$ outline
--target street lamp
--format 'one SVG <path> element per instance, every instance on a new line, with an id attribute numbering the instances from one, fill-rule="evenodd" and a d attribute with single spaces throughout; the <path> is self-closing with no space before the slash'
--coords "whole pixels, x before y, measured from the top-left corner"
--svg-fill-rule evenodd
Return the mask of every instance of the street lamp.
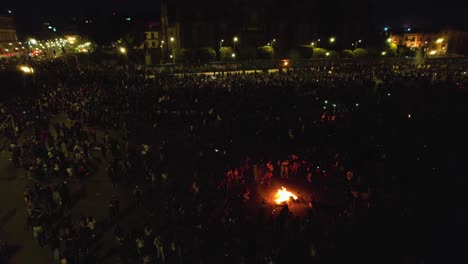
<path id="1" fill-rule="evenodd" d="M 236 54 L 234 53 L 230 56 L 234 59 L 236 56 Z"/>
<path id="2" fill-rule="evenodd" d="M 236 35 L 233 39 L 234 46 L 234 50 L 236 47 L 236 45 L 238 41 L 238 37 Z"/>
<path id="3" fill-rule="evenodd" d="M 327 58 L 330 54 L 330 52 L 326 52 L 326 53 Z"/>
<path id="4" fill-rule="evenodd" d="M 436 43 L 440 44 L 441 43 L 444 41 L 444 38 L 440 38 L 436 40 Z"/>
<path id="5" fill-rule="evenodd" d="M 119 49 L 120 53 L 125 54 L 127 53 L 127 51 L 125 47 L 120 47 Z"/>
<path id="6" fill-rule="evenodd" d="M 331 37 L 329 41 L 331 42 L 329 43 L 334 43 L 336 39 L 334 38 L 336 37 Z"/>
<path id="7" fill-rule="evenodd" d="M 174 37 L 171 37 L 170 40 L 172 42 L 174 42 L 175 38 L 174 40 Z"/>
<path id="8" fill-rule="evenodd" d="M 20 66 L 19 69 L 24 73 L 29 74 L 34 73 L 34 72 L 33 68 L 32 68 L 28 66 Z"/>
<path id="9" fill-rule="evenodd" d="M 221 49 L 223 44 L 224 40 L 225 39 L 221 39 L 219 44 L 220 46 Z"/>
<path id="10" fill-rule="evenodd" d="M 380 54 L 383 56 L 387 55 L 386 54 L 386 52 L 384 51 Z"/>
<path id="11" fill-rule="evenodd" d="M 362 40 L 359 40 L 357 41 L 351 45 L 354 46 L 356 47 L 354 48 L 358 48 L 358 44 L 362 42 Z"/>
<path id="12" fill-rule="evenodd" d="M 274 46 L 276 43 L 276 39 L 275 38 L 269 43 L 268 44 L 273 47 L 274 47 Z"/>
<path id="13" fill-rule="evenodd" d="M 388 38 L 387 41 L 389 43 L 391 43 L 392 39 L 390 38 Z"/>

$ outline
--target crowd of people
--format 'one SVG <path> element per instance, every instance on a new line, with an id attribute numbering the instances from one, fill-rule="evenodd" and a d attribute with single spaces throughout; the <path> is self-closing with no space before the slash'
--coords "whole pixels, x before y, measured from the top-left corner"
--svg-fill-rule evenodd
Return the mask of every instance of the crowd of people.
<path id="1" fill-rule="evenodd" d="M 453 108 L 452 99 L 462 98 L 467 80 L 465 61 L 418 66 L 408 62 L 338 62 L 299 66 L 273 73 L 231 74 L 226 71 L 211 75 L 155 73 L 148 69 L 135 70 L 127 67 L 81 66 L 79 70 L 56 61 L 35 65 L 37 95 L 4 102 L 0 107 L 3 135 L 14 167 L 26 170 L 31 184 L 23 193 L 27 212 L 26 227 L 40 246 L 49 246 L 57 263 L 105 263 L 110 254 L 99 253 L 98 241 L 109 242 L 122 263 L 336 263 L 346 261 L 416 263 L 427 260 L 424 253 L 430 245 L 420 242 L 423 231 L 418 230 L 418 207 L 425 192 L 417 187 L 420 182 L 442 173 L 438 155 L 444 146 L 436 136 L 444 129 L 433 124 L 443 121 Z M 75 220 L 70 213 L 85 195 L 87 183 L 104 170 L 114 191 L 108 204 L 109 216 L 98 220 L 84 212 Z M 270 195 L 278 185 L 298 186 L 307 201 L 305 212 L 295 212 L 291 203 L 273 204 Z M 144 225 L 135 226 L 122 222 L 121 189 L 132 198 L 131 207 L 144 217 Z M 105 239 L 105 233 L 112 232 L 113 242 Z"/>

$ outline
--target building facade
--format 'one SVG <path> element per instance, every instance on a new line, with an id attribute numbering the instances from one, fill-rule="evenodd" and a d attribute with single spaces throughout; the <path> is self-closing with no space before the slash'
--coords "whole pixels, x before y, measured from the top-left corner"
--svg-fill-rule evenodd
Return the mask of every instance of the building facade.
<path id="1" fill-rule="evenodd" d="M 144 32 L 144 42 L 140 48 L 147 49 L 158 49 L 162 47 L 165 48 L 169 48 L 170 50 L 175 49 L 180 47 L 181 40 L 180 35 L 180 27 L 178 23 L 168 26 L 168 43 L 164 43 L 161 30 L 159 27 L 151 28 Z"/>
<path id="2" fill-rule="evenodd" d="M 428 56 L 439 56 L 468 55 L 468 33 L 463 31 L 450 29 L 446 29 L 436 33 L 419 33 L 415 32 L 413 33 L 407 32 L 399 34 L 391 34 L 389 39 L 391 43 L 412 49 L 421 49 L 425 51 Z"/>
<path id="3" fill-rule="evenodd" d="M 17 40 L 16 28 L 15 26 L 13 17 L 9 16 L 0 16 L 0 43 L 12 42 L 16 42 Z"/>

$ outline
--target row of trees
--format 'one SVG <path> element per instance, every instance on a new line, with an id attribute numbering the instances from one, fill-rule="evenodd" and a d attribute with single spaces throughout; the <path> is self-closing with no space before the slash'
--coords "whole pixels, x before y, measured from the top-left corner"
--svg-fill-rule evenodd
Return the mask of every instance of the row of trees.
<path id="1" fill-rule="evenodd" d="M 264 46 L 256 48 L 244 48 L 236 50 L 232 47 L 225 46 L 227 47 L 221 47 L 218 52 L 213 49 L 214 48 L 206 47 L 191 50 L 184 48 L 177 48 L 172 51 L 172 55 L 175 62 L 189 62 L 187 61 L 204 62 L 214 61 L 218 59 L 222 61 L 247 60 L 252 60 L 259 59 L 263 60 L 268 59 L 274 59 L 274 51 L 273 47 L 269 46 Z"/>
<path id="2" fill-rule="evenodd" d="M 269 46 L 263 46 L 256 48 L 244 48 L 236 50 L 231 47 L 223 47 L 217 52 L 212 48 L 207 47 L 191 50 L 183 48 L 175 49 L 172 51 L 174 62 L 178 63 L 191 61 L 200 62 L 206 62 L 218 60 L 223 61 L 230 61 L 239 60 L 243 61 L 248 60 L 254 60 L 258 59 L 263 60 L 275 59 L 275 51 L 273 47 Z M 415 51 L 412 50 L 405 47 L 398 47 L 394 46 L 390 46 L 385 50 L 370 49 L 358 48 L 353 50 L 347 49 L 340 52 L 332 50 L 327 50 L 323 48 L 312 48 L 309 46 L 302 46 L 291 50 L 288 55 L 288 58 L 293 59 L 329 58 L 356 58 L 379 57 L 411 57 L 415 55 Z"/>
<path id="3" fill-rule="evenodd" d="M 386 50 L 368 49 L 361 48 L 357 48 L 353 50 L 347 49 L 343 50 L 340 52 L 332 50 L 327 50 L 323 48 L 312 48 L 309 46 L 303 46 L 293 49 L 289 54 L 290 59 L 299 59 L 322 58 L 356 58 L 379 57 L 405 57 L 407 56 L 412 57 L 415 55 L 415 51 L 405 47 L 398 47 L 395 45 L 390 45 Z"/>

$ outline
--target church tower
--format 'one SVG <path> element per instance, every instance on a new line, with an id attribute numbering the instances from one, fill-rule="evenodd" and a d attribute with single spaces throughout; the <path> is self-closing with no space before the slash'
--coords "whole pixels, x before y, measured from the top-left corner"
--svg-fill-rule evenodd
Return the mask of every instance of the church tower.
<path id="1" fill-rule="evenodd" d="M 161 0 L 161 10 L 160 17 L 161 27 L 160 46 L 161 50 L 162 48 L 161 55 L 161 62 L 164 63 L 166 62 L 168 55 L 169 48 L 168 35 L 168 29 L 169 25 L 168 18 L 168 5 L 167 0 Z"/>

